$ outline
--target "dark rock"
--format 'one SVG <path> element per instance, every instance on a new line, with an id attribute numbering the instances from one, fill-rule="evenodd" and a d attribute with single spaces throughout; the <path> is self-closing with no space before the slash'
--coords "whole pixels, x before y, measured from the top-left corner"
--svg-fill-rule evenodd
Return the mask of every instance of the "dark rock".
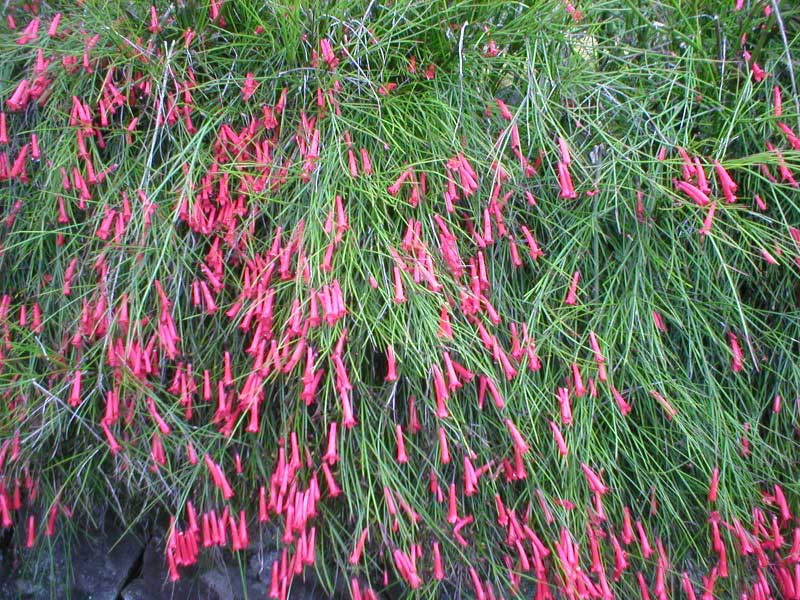
<path id="1" fill-rule="evenodd" d="M 196 568 L 187 569 L 181 568 L 181 579 L 174 583 L 169 581 L 165 561 L 163 549 L 163 540 L 152 537 L 145 548 L 139 576 L 128 584 L 121 592 L 121 600 L 184 600 L 188 599 L 205 600 L 217 600 L 218 596 L 214 591 L 209 589 L 197 576 Z"/>
<path id="2" fill-rule="evenodd" d="M 81 600 L 115 600 L 141 559 L 144 543 L 141 537 L 130 531 L 126 531 L 112 518 L 107 518 L 102 529 L 84 530 L 73 538 L 58 536 L 51 539 L 43 539 L 34 550 L 20 549 L 3 549 L 0 573 L 0 599 L 10 598 L 32 600 L 71 598 Z M 14 566 L 10 565 L 13 556 Z"/>
<path id="3" fill-rule="evenodd" d="M 327 600 L 332 597 L 324 591 L 314 575 L 312 570 L 307 569 L 304 575 L 296 576 L 293 580 L 289 595 L 289 600 Z"/>
<path id="4" fill-rule="evenodd" d="M 104 534 L 88 537 L 77 544 L 71 561 L 74 573 L 73 596 L 95 600 L 116 600 L 122 589 L 141 559 L 145 543 L 133 533 L 124 533 L 120 531 L 108 531 Z"/>
<path id="5" fill-rule="evenodd" d="M 263 547 L 257 549 L 250 557 L 248 564 L 248 576 L 252 577 L 263 583 L 269 584 L 271 580 L 272 564 L 280 559 L 280 551 L 274 548 L 267 547 Z"/>
<path id="6" fill-rule="evenodd" d="M 245 573 L 243 582 L 242 572 L 236 567 L 229 566 L 212 569 L 202 574 L 201 579 L 207 586 L 218 594 L 219 600 L 243 600 L 253 598 L 265 598 L 268 592 L 268 585 L 257 578 L 251 577 L 249 573 Z"/>

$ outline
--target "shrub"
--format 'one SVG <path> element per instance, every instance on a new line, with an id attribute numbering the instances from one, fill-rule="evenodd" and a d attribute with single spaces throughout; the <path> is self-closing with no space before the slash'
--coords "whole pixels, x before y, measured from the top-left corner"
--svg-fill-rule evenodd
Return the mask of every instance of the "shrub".
<path id="1" fill-rule="evenodd" d="M 800 536 L 793 513 L 798 501 L 797 428 L 800 234 L 797 180 L 800 123 L 794 67 L 799 11 L 775 2 L 708 2 L 702 14 L 683 2 L 387 2 L 267 3 L 240 0 L 146 4 L 85 2 L 11 3 L 2 32 L 0 184 L 0 353 L 0 517 L 28 547 L 109 505 L 130 525 L 160 509 L 171 514 L 165 560 L 174 580 L 211 545 L 243 552 L 258 521 L 277 523 L 282 557 L 274 565 L 270 597 L 285 597 L 293 577 L 312 565 L 329 588 L 337 572 L 347 577 L 354 597 L 384 592 L 433 595 L 444 585 L 470 596 L 600 597 L 687 594 L 797 597 Z"/>

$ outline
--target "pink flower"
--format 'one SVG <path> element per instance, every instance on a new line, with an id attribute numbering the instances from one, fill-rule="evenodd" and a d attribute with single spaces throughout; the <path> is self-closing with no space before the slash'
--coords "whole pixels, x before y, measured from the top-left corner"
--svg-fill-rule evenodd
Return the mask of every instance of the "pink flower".
<path id="1" fill-rule="evenodd" d="M 728 335 L 729 341 L 733 355 L 732 364 L 732 370 L 737 373 L 743 369 L 743 353 L 739 344 L 738 338 L 736 336 L 733 332 L 729 332 Z"/>
<path id="2" fill-rule="evenodd" d="M 719 468 L 715 467 L 712 472 L 710 484 L 708 494 L 708 500 L 711 504 L 716 501 L 717 497 L 719 478 Z"/>
<path id="3" fill-rule="evenodd" d="M 360 561 L 363 550 L 364 545 L 369 533 L 367 526 L 362 531 L 356 544 L 355 547 L 348 560 L 349 563 L 355 565 Z"/>
<path id="4" fill-rule="evenodd" d="M 678 414 L 676 409 L 670 404 L 662 394 L 655 390 L 651 390 L 650 393 L 652 397 L 658 401 L 665 413 L 668 420 L 672 420 Z"/>
<path id="5" fill-rule="evenodd" d="M 766 262 L 772 265 L 778 265 L 778 262 L 770 252 L 763 248 L 759 248 L 759 252 Z"/>
<path id="6" fill-rule="evenodd" d="M 622 415 L 625 416 L 631 412 L 632 408 L 631 406 L 614 386 L 611 386 L 612 395 Z"/>
<path id="7" fill-rule="evenodd" d="M 734 203 L 736 199 L 735 193 L 738 189 L 738 185 L 733 180 L 725 168 L 716 160 L 714 160 L 714 164 L 720 186 L 727 203 Z"/>
<path id="8" fill-rule="evenodd" d="M 331 42 L 326 38 L 320 39 L 320 49 L 322 53 L 323 58 L 327 64 L 330 70 L 335 70 L 338 64 L 339 64 L 339 60 L 336 56 L 332 48 Z"/>
<path id="9" fill-rule="evenodd" d="M 82 374 L 79 370 L 75 372 L 73 380 L 73 384 L 71 390 L 69 401 L 70 406 L 74 408 L 81 404 L 81 388 Z"/>
<path id="10" fill-rule="evenodd" d="M 668 330 L 665 324 L 662 316 L 659 312 L 654 310 L 652 313 L 652 317 L 655 325 L 658 330 L 667 334 Z"/>
<path id="11" fill-rule="evenodd" d="M 259 85 L 255 78 L 254 74 L 252 72 L 248 72 L 245 77 L 245 81 L 242 87 L 242 97 L 244 101 L 248 100 L 252 97 Z"/>
<path id="12" fill-rule="evenodd" d="M 567 445 L 560 430 L 555 422 L 551 420 L 549 423 L 550 428 L 553 434 L 554 440 L 558 448 L 559 452 L 562 456 L 567 456 L 569 452 Z"/>
<path id="13" fill-rule="evenodd" d="M 532 260 L 537 261 L 540 257 L 544 256 L 544 252 L 540 248 L 537 243 L 536 239 L 527 227 L 523 225 L 521 229 L 526 240 Z"/>
<path id="14" fill-rule="evenodd" d="M 567 165 L 560 160 L 557 164 L 558 168 L 558 176 L 561 189 L 560 197 L 567 199 L 573 199 L 577 197 L 577 193 L 575 192 L 571 176 Z"/>
<path id="15" fill-rule="evenodd" d="M 399 267 L 395 265 L 393 268 L 394 288 L 394 297 L 393 299 L 396 304 L 401 304 L 407 301 L 404 291 L 401 273 Z"/>
<path id="16" fill-rule="evenodd" d="M 564 387 L 560 387 L 557 392 L 557 396 L 559 401 L 562 423 L 566 425 L 572 425 L 572 413 L 569 398 L 569 393 L 568 389 Z"/>
<path id="17" fill-rule="evenodd" d="M 498 108 L 503 119 L 509 121 L 513 121 L 513 115 L 510 111 L 505 103 L 501 100 L 496 98 L 495 102 Z"/>
<path id="18" fill-rule="evenodd" d="M 572 368 L 572 373 L 574 390 L 576 397 L 581 397 L 585 395 L 587 390 L 583 382 L 581 374 L 578 366 L 576 363 L 572 363 L 571 370 Z"/>
<path id="19" fill-rule="evenodd" d="M 395 434 L 397 449 L 397 462 L 403 464 L 408 462 L 408 457 L 406 451 L 402 428 L 400 424 L 396 424 L 395 429 Z"/>
<path id="20" fill-rule="evenodd" d="M 333 421 L 330 425 L 326 452 L 322 459 L 324 461 L 331 465 L 335 464 L 340 459 L 337 450 L 337 423 Z"/>
<path id="21" fill-rule="evenodd" d="M 699 206 L 706 206 L 710 203 L 710 199 L 705 193 L 695 186 L 685 181 L 675 180 L 673 182 L 676 188 L 684 193 Z"/>
<path id="22" fill-rule="evenodd" d="M 522 454 L 526 453 L 529 449 L 529 447 L 524 440 L 522 436 L 514 424 L 510 419 L 506 418 L 504 421 L 509 431 L 515 446 Z"/>
<path id="23" fill-rule="evenodd" d="M 575 271 L 572 278 L 571 283 L 566 296 L 563 302 L 568 305 L 573 305 L 577 304 L 577 289 L 580 278 L 580 271 Z"/>
<path id="24" fill-rule="evenodd" d="M 385 378 L 385 382 L 392 382 L 397 380 L 398 376 L 396 370 L 396 362 L 393 347 L 389 345 L 386 352 L 388 368 L 387 369 L 387 374 Z"/>
<path id="25" fill-rule="evenodd" d="M 586 478 L 591 491 L 596 494 L 602 495 L 608 492 L 609 488 L 603 484 L 600 478 L 589 466 L 584 463 L 580 464 Z"/>
<path id="26" fill-rule="evenodd" d="M 710 206 L 703 223 L 702 227 L 698 230 L 698 234 L 702 236 L 706 236 L 710 234 L 711 229 L 717 206 L 715 201 Z"/>

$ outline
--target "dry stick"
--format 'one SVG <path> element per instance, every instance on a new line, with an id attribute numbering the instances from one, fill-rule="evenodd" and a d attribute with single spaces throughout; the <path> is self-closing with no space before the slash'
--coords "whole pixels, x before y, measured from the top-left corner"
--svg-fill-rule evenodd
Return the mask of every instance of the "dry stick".
<path id="1" fill-rule="evenodd" d="M 794 101 L 798 123 L 800 129 L 800 98 L 798 98 L 798 94 L 791 55 L 789 50 L 789 46 L 782 17 L 779 9 L 777 0 L 770 0 L 776 19 L 784 46 L 786 62 L 789 70 L 789 75 L 792 88 L 792 96 Z"/>

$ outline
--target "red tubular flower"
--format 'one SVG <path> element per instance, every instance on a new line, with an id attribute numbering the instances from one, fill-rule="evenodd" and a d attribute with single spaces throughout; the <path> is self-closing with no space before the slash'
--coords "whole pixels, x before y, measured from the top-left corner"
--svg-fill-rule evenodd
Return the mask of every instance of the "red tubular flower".
<path id="1" fill-rule="evenodd" d="M 326 462 L 331 465 L 335 464 L 340 459 L 337 450 L 337 423 L 333 421 L 330 425 L 326 452 L 322 459 Z"/>
<path id="2" fill-rule="evenodd" d="M 412 174 L 412 170 L 409 168 L 400 174 L 400 176 L 396 179 L 394 183 L 387 187 L 387 191 L 390 195 L 395 196 L 399 193 L 400 188 L 403 184 Z"/>
<path id="3" fill-rule="evenodd" d="M 687 600 L 698 600 L 692 583 L 687 572 L 684 571 L 682 574 L 681 583 L 683 589 L 687 596 Z"/>
<path id="4" fill-rule="evenodd" d="M 357 424 L 354 415 L 348 391 L 346 389 L 340 388 L 339 393 L 342 404 L 342 426 L 348 429 L 352 428 Z"/>
<path id="5" fill-rule="evenodd" d="M 708 211 L 704 219 L 702 227 L 698 230 L 698 234 L 702 236 L 706 236 L 710 234 L 710 233 L 717 207 L 716 202 L 710 204 L 710 206 Z"/>
<path id="6" fill-rule="evenodd" d="M 444 580 L 444 572 L 442 564 L 441 554 L 440 547 L 438 542 L 433 542 L 432 545 L 433 556 L 434 574 L 434 578 L 439 581 Z"/>
<path id="7" fill-rule="evenodd" d="M 193 445 L 191 442 L 187 442 L 187 459 L 191 465 L 195 465 L 199 462 Z"/>
<path id="8" fill-rule="evenodd" d="M 577 291 L 578 285 L 580 278 L 580 271 L 575 271 L 572 278 L 567 294 L 564 300 L 564 304 L 571 305 L 577 305 Z"/>
<path id="9" fill-rule="evenodd" d="M 733 356 L 731 367 L 734 372 L 738 372 L 742 370 L 744 357 L 737 337 L 734 332 L 729 332 L 728 335 L 730 345 Z"/>
<path id="10" fill-rule="evenodd" d="M 76 371 L 74 376 L 69 401 L 70 406 L 74 408 L 80 405 L 81 401 L 81 388 L 82 374 L 80 370 Z"/>
<path id="11" fill-rule="evenodd" d="M 155 6 L 151 5 L 150 8 L 150 25 L 148 29 L 152 34 L 156 34 L 161 31 L 161 27 L 158 20 L 158 15 Z"/>
<path id="12" fill-rule="evenodd" d="M 328 487 L 329 494 L 331 498 L 336 498 L 342 493 L 341 490 L 336 483 L 329 466 L 327 463 L 323 463 L 322 466 L 323 473 Z"/>
<path id="13" fill-rule="evenodd" d="M 9 143 L 9 138 L 7 130 L 7 120 L 6 113 L 0 110 L 0 145 L 5 145 Z"/>
<path id="14" fill-rule="evenodd" d="M 666 416 L 668 420 L 672 420 L 677 415 L 677 411 L 666 399 L 662 394 L 655 390 L 651 390 L 650 393 L 652 397 L 658 401 L 664 411 Z"/>
<path id="15" fill-rule="evenodd" d="M 611 532 L 610 538 L 614 550 L 615 560 L 615 568 L 613 576 L 614 581 L 619 581 L 619 580 L 624 572 L 629 566 L 629 562 L 627 558 L 627 554 L 621 545 L 617 537 Z"/>
<path id="16" fill-rule="evenodd" d="M 439 444 L 440 462 L 443 464 L 448 464 L 451 460 L 445 431 L 443 427 L 439 427 L 438 430 Z"/>
<path id="17" fill-rule="evenodd" d="M 703 207 L 708 205 L 710 202 L 709 196 L 695 186 L 685 181 L 673 180 L 674 186 L 680 191 L 684 193 L 694 202 L 699 206 Z"/>
<path id="18" fill-rule="evenodd" d="M 485 384 L 485 385 L 489 392 L 496 407 L 501 410 L 505 407 L 505 403 L 495 382 L 490 378 L 485 376 L 481 376 L 480 379 L 481 384 Z"/>
<path id="19" fill-rule="evenodd" d="M 240 543 L 240 549 L 246 549 L 249 544 L 249 537 L 247 529 L 246 515 L 244 510 L 240 510 L 239 516 L 238 531 L 238 535 Z"/>
<path id="20" fill-rule="evenodd" d="M 572 413 L 571 409 L 568 388 L 560 387 L 557 392 L 557 396 L 559 401 L 562 423 L 565 425 L 572 425 Z"/>
<path id="21" fill-rule="evenodd" d="M 589 340 L 590 346 L 593 352 L 595 360 L 598 364 L 605 362 L 605 358 L 602 353 L 598 340 L 594 331 L 589 331 Z"/>
<path id="22" fill-rule="evenodd" d="M 339 60 L 336 56 L 332 48 L 331 42 L 326 38 L 320 39 L 320 50 L 324 59 L 328 66 L 332 71 L 336 69 L 337 65 L 339 64 Z"/>
<path id="23" fill-rule="evenodd" d="M 561 161 L 565 166 L 571 164 L 571 159 L 569 149 L 567 143 L 563 138 L 559 137 L 558 139 L 558 143 L 561 154 Z"/>
<path id="24" fill-rule="evenodd" d="M 447 409 L 446 402 L 449 397 L 449 393 L 446 386 L 443 375 L 438 365 L 434 364 L 432 367 L 434 383 L 434 388 L 436 399 L 436 415 L 440 418 L 446 418 L 450 415 Z"/>
<path id="25" fill-rule="evenodd" d="M 635 525 L 636 529 L 638 533 L 640 545 L 643 557 L 648 560 L 653 553 L 652 547 L 650 545 L 650 544 L 643 526 L 640 520 L 636 520 Z"/>
<path id="26" fill-rule="evenodd" d="M 52 38 L 56 36 L 59 25 L 62 17 L 62 13 L 58 12 L 53 18 L 50 24 L 47 32 L 48 36 Z"/>
<path id="27" fill-rule="evenodd" d="M 258 507 L 259 515 L 258 520 L 262 523 L 269 521 L 268 507 L 267 498 L 267 491 L 265 486 L 261 485 L 259 489 L 259 498 Z"/>
<path id="28" fill-rule="evenodd" d="M 632 408 L 631 406 L 614 386 L 611 386 L 612 395 L 622 415 L 625 416 L 631 412 Z"/>
<path id="29" fill-rule="evenodd" d="M 36 534 L 35 525 L 35 519 L 34 515 L 30 515 L 28 519 L 28 524 L 26 542 L 26 548 L 33 548 L 35 541 L 35 532 Z"/>
<path id="30" fill-rule="evenodd" d="M 566 199 L 572 199 L 577 198 L 577 194 L 574 189 L 573 182 L 567 165 L 561 161 L 557 162 L 558 168 L 558 176 L 561 189 L 560 196 Z"/>
<path id="31" fill-rule="evenodd" d="M 101 420 L 101 427 L 105 435 L 110 448 L 111 454 L 117 454 L 122 448 L 113 435 L 107 423 Z"/>
<path id="32" fill-rule="evenodd" d="M 13 112 L 22 110 L 29 103 L 31 94 L 30 83 L 27 79 L 23 79 L 15 89 L 11 96 L 6 102 L 6 106 Z"/>
<path id="33" fill-rule="evenodd" d="M 712 472 L 708 494 L 708 503 L 714 503 L 717 498 L 719 478 L 719 468 L 715 467 Z"/>
<path id="34" fill-rule="evenodd" d="M 774 493 L 775 501 L 779 508 L 781 515 L 782 524 L 788 522 L 792 519 L 792 515 L 784 493 L 780 485 L 776 484 L 774 486 Z"/>
<path id="35" fill-rule="evenodd" d="M 636 577 L 639 588 L 641 600 L 650 600 L 651 598 L 648 589 L 647 584 L 641 571 L 636 571 Z"/>
<path id="36" fill-rule="evenodd" d="M 148 396 L 146 400 L 148 410 L 152 418 L 163 435 L 168 435 L 171 431 L 170 427 L 166 423 L 158 412 L 156 408 L 154 399 L 152 397 Z"/>
<path id="37" fill-rule="evenodd" d="M 549 423 L 552 433 L 560 454 L 563 456 L 567 456 L 569 452 L 567 445 L 560 430 L 555 422 L 551 420 Z"/>
<path id="38" fill-rule="evenodd" d="M 55 530 L 55 524 L 58 513 L 58 500 L 56 500 L 51 506 L 48 512 L 48 519 L 46 525 L 45 536 L 50 537 L 54 536 Z"/>
<path id="39" fill-rule="evenodd" d="M 522 454 L 526 453 L 529 449 L 529 447 L 524 440 L 522 436 L 514 424 L 510 419 L 506 418 L 504 421 L 509 431 L 515 446 Z"/>
<path id="40" fill-rule="evenodd" d="M 354 549 L 348 560 L 349 563 L 355 565 L 360 561 L 363 550 L 363 548 L 369 532 L 368 528 L 364 528 L 361 533 Z"/>
<path id="41" fill-rule="evenodd" d="M 399 267 L 395 265 L 393 268 L 394 286 L 394 297 L 393 299 L 395 303 L 400 304 L 408 301 L 404 293 L 403 284 L 401 275 Z"/>
<path id="42" fill-rule="evenodd" d="M 587 390 L 583 382 L 581 374 L 577 364 L 573 362 L 571 366 L 572 371 L 573 381 L 574 390 L 576 397 L 581 397 L 585 395 Z"/>
<path id="43" fill-rule="evenodd" d="M 775 258 L 770 252 L 763 248 L 759 248 L 759 251 L 763 259 L 768 263 L 772 265 L 778 265 L 779 263 Z"/>
<path id="44" fill-rule="evenodd" d="M 711 193 L 711 190 L 708 184 L 703 165 L 700 161 L 696 156 L 694 159 L 695 169 L 695 174 L 697 178 L 697 188 L 703 193 L 707 195 Z"/>
<path id="45" fill-rule="evenodd" d="M 736 199 L 735 193 L 739 187 L 737 185 L 730 176 L 725 168 L 716 160 L 714 160 L 714 164 L 716 171 L 718 180 L 727 203 L 734 203 Z"/>
<path id="46" fill-rule="evenodd" d="M 591 491 L 596 494 L 602 495 L 608 492 L 609 488 L 603 484 L 600 478 L 589 466 L 584 463 L 580 464 L 586 478 Z"/>
<path id="47" fill-rule="evenodd" d="M 778 122 L 778 127 L 782 130 L 788 141 L 794 150 L 800 150 L 800 139 L 791 128 L 786 124 L 782 122 Z"/>
<path id="48" fill-rule="evenodd" d="M 394 351 L 392 345 L 389 345 L 386 352 L 388 368 L 387 369 L 387 374 L 385 378 L 385 382 L 392 382 L 397 380 L 398 376 L 396 370 L 396 364 Z"/>
<path id="49" fill-rule="evenodd" d="M 509 121 L 513 121 L 513 115 L 508 108 L 506 104 L 502 100 L 495 98 L 495 102 L 498 108 L 503 119 Z"/>
<path id="50" fill-rule="evenodd" d="M 368 152 L 365 148 L 360 148 L 361 164 L 361 170 L 367 175 L 371 175 L 373 172 L 371 161 Z"/>
<path id="51" fill-rule="evenodd" d="M 751 61 L 751 54 L 746 51 L 743 54 L 745 60 L 749 65 L 753 79 L 756 83 L 760 83 L 764 79 L 766 78 L 767 74 L 759 64 L 754 61 Z"/>
<path id="52" fill-rule="evenodd" d="M 464 494 L 467 496 L 471 496 L 477 493 L 478 478 L 474 467 L 469 456 L 464 456 L 463 460 L 464 468 Z"/>
<path id="53" fill-rule="evenodd" d="M 458 521 L 456 492 L 455 483 L 451 483 L 449 486 L 448 501 L 448 515 L 447 519 L 448 523 L 453 524 Z"/>
<path id="54" fill-rule="evenodd" d="M 667 334 L 668 330 L 662 316 L 659 312 L 654 310 L 652 313 L 652 317 L 655 325 L 658 330 Z"/>
<path id="55" fill-rule="evenodd" d="M 478 600 L 487 600 L 487 596 L 481 581 L 474 567 L 470 566 L 469 571 L 475 592 L 475 598 Z"/>
<path id="56" fill-rule="evenodd" d="M 408 462 L 408 457 L 406 451 L 402 428 L 400 424 L 395 425 L 395 434 L 397 449 L 397 462 L 403 464 Z"/>
<path id="57" fill-rule="evenodd" d="M 634 539 L 634 532 L 632 524 L 632 519 L 630 510 L 627 506 L 623 506 L 623 527 L 621 537 L 623 542 L 626 546 L 631 544 Z"/>
<path id="58" fill-rule="evenodd" d="M 259 83 L 255 79 L 255 75 L 251 72 L 247 72 L 244 83 L 242 87 L 242 99 L 247 102 L 254 94 L 259 85 Z"/>

